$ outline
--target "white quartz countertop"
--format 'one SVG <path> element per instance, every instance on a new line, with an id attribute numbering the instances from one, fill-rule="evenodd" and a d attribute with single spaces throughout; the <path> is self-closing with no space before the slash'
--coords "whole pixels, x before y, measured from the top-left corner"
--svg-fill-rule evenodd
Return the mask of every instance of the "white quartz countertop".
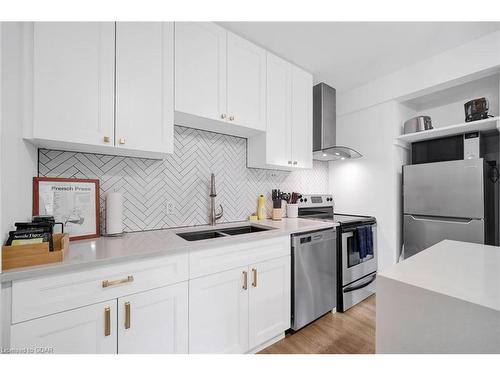
<path id="1" fill-rule="evenodd" d="M 393 266 L 387 268 L 379 272 L 377 276 L 387 278 L 476 304 L 500 311 L 500 247 L 457 241 L 445 240 Z"/>
<path id="2" fill-rule="evenodd" d="M 215 229 L 220 229 L 249 225 L 272 227 L 272 230 L 251 233 L 197 241 L 186 241 L 175 233 L 209 230 L 214 229 L 212 226 L 198 226 L 129 233 L 122 237 L 103 237 L 93 240 L 71 242 L 68 253 L 62 262 L 32 267 L 27 267 L 3 271 L 0 275 L 0 281 L 4 282 L 50 275 L 55 273 L 79 271 L 93 267 L 150 257 L 177 254 L 183 252 L 198 251 L 234 243 L 239 243 L 264 239 L 304 232 L 325 229 L 335 227 L 337 223 L 295 218 L 285 218 L 280 221 L 265 220 L 252 222 L 245 221 L 236 223 L 216 224 Z"/>

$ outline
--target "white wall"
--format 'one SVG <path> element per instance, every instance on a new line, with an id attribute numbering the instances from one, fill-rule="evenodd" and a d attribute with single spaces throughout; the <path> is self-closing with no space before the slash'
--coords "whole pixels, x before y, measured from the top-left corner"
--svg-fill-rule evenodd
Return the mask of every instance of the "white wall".
<path id="1" fill-rule="evenodd" d="M 32 179 L 37 173 L 37 151 L 35 147 L 22 139 L 22 126 L 25 112 L 22 105 L 24 95 L 23 84 L 23 42 L 22 23 L 15 22 L 10 22 L 2 24 L 2 115 L 2 137 L 0 147 L 0 165 L 2 177 L 0 191 L 0 201 L 2 206 L 1 215 L 1 225 L 0 240 L 4 242 L 9 230 L 13 229 L 14 222 L 27 220 L 31 217 L 32 207 Z"/>
<path id="2" fill-rule="evenodd" d="M 378 224 L 377 235 L 379 268 L 395 264 L 400 248 L 399 228 L 400 224 L 399 214 L 400 206 L 400 180 L 401 166 L 407 156 L 407 151 L 399 147 L 393 146 L 394 137 L 399 134 L 400 118 L 405 115 L 406 109 L 394 100 L 364 110 L 337 117 L 337 140 L 339 144 L 350 146 L 362 154 L 364 158 L 344 161 L 330 162 L 330 184 L 335 198 L 336 212 L 353 214 L 372 215 L 376 217 Z"/>
<path id="3" fill-rule="evenodd" d="M 460 81 L 467 81 L 468 77 L 481 72 L 485 73 L 497 71 L 500 64 L 500 31 L 487 35 L 455 48 L 445 51 L 440 54 L 388 75 L 367 84 L 346 92 L 337 93 L 337 107 L 338 115 L 356 111 L 400 97 L 425 94 L 425 90 L 439 86 L 446 87 L 450 85 L 455 85 Z M 414 51 L 417 59 L 419 51 Z"/>
<path id="4" fill-rule="evenodd" d="M 383 268 L 397 261 L 400 252 L 402 231 L 401 224 L 401 166 L 409 161 L 408 151 L 394 145 L 394 138 L 401 134 L 404 121 L 416 115 L 419 110 L 430 110 L 430 114 L 435 117 L 436 125 L 449 125 L 455 122 L 463 122 L 463 98 L 478 94 L 492 95 L 493 101 L 492 106 L 498 106 L 498 80 L 479 84 L 471 82 L 491 75 L 500 70 L 500 32 L 495 32 L 388 75 L 361 87 L 337 94 L 337 142 L 342 145 L 354 148 L 365 156 L 361 159 L 330 163 L 330 190 L 334 193 L 337 212 L 372 215 L 377 218 L 378 226 L 379 268 Z M 444 101 L 434 109 L 429 103 L 415 101 L 415 98 L 426 95 L 428 99 L 436 98 L 437 92 L 460 85 L 469 88 L 466 96 L 458 90 L 454 101 L 444 95 Z M 493 114 L 498 113 L 498 108 L 493 108 Z M 447 111 L 453 111 L 452 116 L 447 116 Z"/>

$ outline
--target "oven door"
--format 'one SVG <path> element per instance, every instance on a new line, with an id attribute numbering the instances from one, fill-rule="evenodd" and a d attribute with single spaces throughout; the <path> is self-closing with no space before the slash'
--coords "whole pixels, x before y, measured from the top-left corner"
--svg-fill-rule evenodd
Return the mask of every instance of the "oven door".
<path id="1" fill-rule="evenodd" d="M 359 259 L 359 253 L 353 251 L 354 229 L 343 232 L 341 241 L 342 253 L 342 285 L 344 286 L 364 277 L 372 273 L 377 271 L 377 248 L 376 225 L 371 226 L 373 237 L 373 257 L 367 257 L 363 259 Z"/>

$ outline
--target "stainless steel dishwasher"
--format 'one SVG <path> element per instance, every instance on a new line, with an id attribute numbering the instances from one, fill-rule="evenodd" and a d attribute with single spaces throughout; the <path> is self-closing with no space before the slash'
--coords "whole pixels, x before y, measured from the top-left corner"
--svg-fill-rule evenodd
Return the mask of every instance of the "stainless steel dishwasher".
<path id="1" fill-rule="evenodd" d="M 292 235 L 292 284 L 291 329 L 298 330 L 336 307 L 336 261 L 337 257 L 336 250 L 336 229 L 323 230 Z"/>

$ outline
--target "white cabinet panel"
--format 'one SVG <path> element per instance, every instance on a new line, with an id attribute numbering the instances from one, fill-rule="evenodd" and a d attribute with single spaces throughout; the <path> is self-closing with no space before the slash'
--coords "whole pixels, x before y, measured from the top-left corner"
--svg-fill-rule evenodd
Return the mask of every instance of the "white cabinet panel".
<path id="1" fill-rule="evenodd" d="M 267 163 L 274 165 L 289 166 L 291 162 L 291 139 L 290 135 L 291 119 L 291 73 L 292 67 L 290 63 L 278 57 L 271 54 L 267 54 L 267 120 L 266 135 Z"/>
<path id="2" fill-rule="evenodd" d="M 17 324 L 11 326 L 11 348 L 20 350 L 28 348 L 35 349 L 53 349 L 53 353 L 90 354 L 115 354 L 117 351 L 116 300 L 112 300 L 84 307 Z M 107 318 L 109 328 L 106 333 Z"/>
<path id="3" fill-rule="evenodd" d="M 146 150 L 151 152 L 172 153 L 174 141 L 174 125 L 173 121 L 174 99 L 174 27 L 172 22 L 117 22 L 116 27 L 116 122 L 115 145 L 120 148 L 134 150 Z"/>
<path id="4" fill-rule="evenodd" d="M 15 323 L 79 307 L 85 305 L 108 300 L 130 294 L 187 280 L 189 263 L 188 253 L 180 254 L 123 264 L 104 267 L 78 272 L 61 274 L 33 279 L 14 281 L 12 285 L 12 322 Z M 109 287 L 103 288 L 103 281 L 127 280 L 128 276 L 132 276 L 134 280 Z"/>
<path id="5" fill-rule="evenodd" d="M 244 288 L 244 280 L 247 267 L 243 267 L 196 279 L 189 281 L 189 353 L 245 353 L 248 349 L 248 290 Z"/>
<path id="6" fill-rule="evenodd" d="M 227 40 L 227 113 L 229 120 L 236 124 L 259 130 L 265 130 L 266 120 L 266 53 L 263 49 L 232 33 L 228 33 Z"/>
<path id="7" fill-rule="evenodd" d="M 248 268 L 251 281 L 249 288 L 249 347 L 252 349 L 281 334 L 290 327 L 291 291 L 291 273 L 290 256 L 280 258 L 252 265 Z"/>
<path id="8" fill-rule="evenodd" d="M 292 68 L 292 84 L 291 127 L 291 145 L 293 166 L 303 168 L 312 168 L 312 103 L 313 78 L 310 74 L 294 66 Z"/>
<path id="9" fill-rule="evenodd" d="M 31 138 L 70 142 L 90 145 L 113 146 L 114 108 L 114 45 L 115 37 L 114 22 L 35 22 L 33 29 L 33 126 L 28 131 Z M 110 143 L 105 142 L 104 137 L 110 137 Z"/>
<path id="10" fill-rule="evenodd" d="M 313 97 L 312 92 L 313 84 L 312 75 L 302 70 L 277 56 L 267 53 L 267 120 L 266 133 L 250 137 L 248 141 L 248 167 L 293 170 L 299 168 L 312 169 L 312 103 Z"/>
<path id="11" fill-rule="evenodd" d="M 167 354 L 188 353 L 188 281 L 170 286 L 156 289 L 124 297 L 118 299 L 118 350 L 119 354 L 156 353 Z"/>
<path id="12" fill-rule="evenodd" d="M 180 22 L 175 24 L 175 110 L 206 118 L 220 120 L 222 115 L 226 113 L 226 41 L 227 31 L 213 23 L 201 22 Z"/>

